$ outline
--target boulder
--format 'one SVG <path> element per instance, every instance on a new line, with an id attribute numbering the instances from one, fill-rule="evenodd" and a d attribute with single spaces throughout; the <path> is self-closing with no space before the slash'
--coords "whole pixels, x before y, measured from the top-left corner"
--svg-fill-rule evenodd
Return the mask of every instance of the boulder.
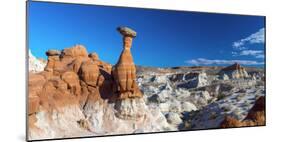
<path id="1" fill-rule="evenodd" d="M 78 56 L 83 57 L 88 57 L 88 54 L 86 48 L 82 45 L 76 45 L 76 46 L 69 48 L 65 48 L 62 52 L 62 57 L 73 57 L 71 58 L 80 57 Z"/>
<path id="2" fill-rule="evenodd" d="M 184 112 L 196 111 L 197 109 L 197 107 L 193 104 L 189 102 L 182 102 L 181 106 L 181 110 Z"/>
<path id="3" fill-rule="evenodd" d="M 118 27 L 117 30 L 125 37 L 136 37 L 137 33 L 135 31 L 128 27 Z"/>
<path id="4" fill-rule="evenodd" d="M 159 104 L 159 108 L 161 111 L 162 112 L 169 112 L 170 110 L 170 103 L 166 102 L 167 103 L 161 103 Z"/>
<path id="5" fill-rule="evenodd" d="M 94 87 L 98 86 L 99 70 L 99 69 L 98 65 L 93 63 L 93 61 L 85 61 L 87 62 L 83 62 L 80 69 L 79 75 L 81 78 L 86 84 L 91 86 Z"/>
<path id="6" fill-rule="evenodd" d="M 72 70 L 73 71 L 76 73 L 78 73 L 79 70 L 83 62 L 85 62 L 89 60 L 90 59 L 84 58 L 76 58 L 76 60 L 75 58 L 71 64 L 71 67 L 70 67 Z"/>
<path id="7" fill-rule="evenodd" d="M 177 85 L 180 88 L 184 88 L 188 89 L 192 88 L 196 88 L 205 86 L 209 84 L 207 74 L 203 72 L 201 73 L 197 72 L 193 72 L 185 75 L 185 80 L 184 82 Z"/>
<path id="8" fill-rule="evenodd" d="M 79 79 L 78 75 L 74 72 L 70 71 L 68 71 L 61 75 L 62 80 L 66 82 L 67 83 L 67 87 L 70 91 L 70 93 L 75 95 L 77 96 L 81 94 L 81 88 Z"/>
<path id="9" fill-rule="evenodd" d="M 178 124 L 182 123 L 182 119 L 180 118 L 179 114 L 172 112 L 170 112 L 165 115 L 165 116 L 167 120 L 167 122 L 174 125 L 178 125 Z"/>

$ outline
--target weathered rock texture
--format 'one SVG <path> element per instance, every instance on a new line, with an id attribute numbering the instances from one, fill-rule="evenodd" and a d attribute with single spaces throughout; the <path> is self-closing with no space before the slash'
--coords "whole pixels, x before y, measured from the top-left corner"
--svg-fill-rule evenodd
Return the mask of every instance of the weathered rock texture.
<path id="1" fill-rule="evenodd" d="M 118 98 L 120 99 L 133 98 L 138 97 L 142 97 L 142 95 L 138 88 L 137 84 L 136 83 L 136 69 L 131 52 L 130 50 L 132 45 L 132 41 L 136 34 L 133 30 L 125 27 L 121 27 L 117 29 L 123 36 L 123 50 L 116 65 L 115 64 L 115 68 L 113 71 L 114 79 L 116 83 L 117 91 L 119 95 Z"/>
<path id="2" fill-rule="evenodd" d="M 251 126 L 261 126 L 265 125 L 265 98 L 266 97 L 262 96 L 257 100 L 256 101 L 254 105 L 250 110 L 248 114 L 244 120 L 242 121 L 240 121 L 234 118 L 227 116 L 222 122 L 220 126 L 223 128 L 234 127 Z"/>
<path id="3" fill-rule="evenodd" d="M 208 78 L 206 74 L 207 73 L 193 72 L 192 73 L 184 74 L 184 82 L 179 84 L 178 83 L 178 87 L 183 88 L 188 88 L 186 89 L 192 88 L 196 88 L 208 85 L 210 83 L 206 80 L 208 80 Z"/>
<path id="4" fill-rule="evenodd" d="M 132 43 L 132 39 L 136 36 L 136 32 L 126 27 L 117 28 L 123 36 L 124 48 L 121 54 L 118 62 L 112 70 L 112 65 L 105 62 L 101 61 L 96 53 L 88 53 L 85 47 L 80 44 L 70 48 L 66 48 L 62 51 L 52 50 L 47 51 L 48 61 L 44 71 L 36 73 L 30 73 L 29 82 L 28 116 L 29 124 L 29 139 L 56 138 L 93 135 L 120 134 L 128 133 L 147 132 L 160 131 L 168 128 L 169 126 L 163 114 L 157 109 L 146 106 L 143 96 L 136 83 L 136 70 L 130 50 Z"/>
<path id="5" fill-rule="evenodd" d="M 232 79 L 236 79 L 245 78 L 249 77 L 249 76 L 246 70 L 244 69 L 246 68 L 241 67 L 241 65 L 237 63 L 236 63 L 232 65 L 222 69 L 220 73 L 220 78 L 226 80 L 228 80 L 228 78 Z M 228 77 L 225 76 L 227 75 Z"/>
<path id="6" fill-rule="evenodd" d="M 115 83 L 116 93 L 118 94 L 117 99 L 118 99 L 116 104 L 115 107 L 117 111 L 117 116 L 124 119 L 138 119 L 145 116 L 144 115 L 145 113 L 143 112 L 144 108 L 144 102 L 142 98 L 142 94 L 136 82 L 136 66 L 135 66 L 131 52 L 132 41 L 135 36 L 136 38 L 136 32 L 129 28 L 125 27 L 120 27 L 116 29 L 122 34 L 123 38 L 123 50 L 115 67 L 113 71 L 113 75 Z"/>
<path id="7" fill-rule="evenodd" d="M 244 120 L 248 125 L 253 126 L 260 126 L 265 125 L 265 98 L 266 97 L 262 96 L 261 97 L 260 96 L 256 102 L 255 102 L 254 106 L 253 106 Z"/>

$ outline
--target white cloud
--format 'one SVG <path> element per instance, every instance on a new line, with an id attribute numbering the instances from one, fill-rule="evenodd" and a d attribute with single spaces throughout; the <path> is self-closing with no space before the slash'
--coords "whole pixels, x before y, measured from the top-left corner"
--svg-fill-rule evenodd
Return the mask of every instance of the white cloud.
<path id="1" fill-rule="evenodd" d="M 230 53 L 234 56 L 238 56 L 238 52 L 233 51 Z"/>
<path id="2" fill-rule="evenodd" d="M 186 61 L 186 63 L 192 64 L 195 65 L 224 65 L 238 63 L 244 65 L 261 65 L 265 63 L 263 62 L 259 62 L 251 60 L 216 60 L 218 59 L 213 60 L 202 58 L 197 58 L 199 59 L 194 59 Z"/>
<path id="3" fill-rule="evenodd" d="M 232 56 L 254 56 L 256 58 L 264 58 L 264 52 L 261 50 L 242 50 L 242 51 L 238 53 L 239 52 L 232 51 L 231 54 L 232 52 Z"/>
<path id="4" fill-rule="evenodd" d="M 245 38 L 239 40 L 235 42 L 233 42 L 233 49 L 235 49 L 235 52 L 232 52 L 232 56 L 252 56 L 256 58 L 264 58 L 264 52 L 261 50 L 249 50 L 247 47 L 248 44 L 252 44 L 256 43 L 259 44 L 264 43 L 264 28 L 261 28 L 261 29 Z"/>
<path id="5" fill-rule="evenodd" d="M 254 33 L 247 37 L 239 40 L 235 42 L 233 42 L 233 48 L 236 49 L 241 50 L 245 49 L 244 45 L 247 44 L 262 43 L 264 43 L 264 28 L 261 28 L 260 30 L 255 33 Z"/>
<path id="6" fill-rule="evenodd" d="M 237 46 L 235 47 L 234 48 L 234 49 L 239 50 L 244 50 L 248 49 L 244 46 Z"/>
<path id="7" fill-rule="evenodd" d="M 258 55 L 263 54 L 263 51 L 261 50 L 244 50 L 240 52 L 240 55 L 250 55 L 254 56 Z"/>
<path id="8" fill-rule="evenodd" d="M 264 28 L 261 28 L 261 29 L 245 38 L 244 38 L 232 43 L 234 44 L 231 46 L 236 50 L 232 51 L 231 52 L 232 56 L 252 56 L 256 58 L 264 58 L 264 51 L 262 50 L 249 50 L 247 46 L 247 45 L 252 44 L 263 44 L 264 42 Z M 194 59 L 185 61 L 185 63 L 191 64 L 194 65 L 230 65 L 236 63 L 238 63 L 244 65 L 262 65 L 265 63 L 263 62 L 256 61 L 254 60 L 226 60 L 214 59 L 196 58 L 198 59 Z"/>
<path id="9" fill-rule="evenodd" d="M 263 54 L 259 54 L 261 55 L 257 55 L 254 57 L 259 58 L 264 58 L 266 56 Z"/>

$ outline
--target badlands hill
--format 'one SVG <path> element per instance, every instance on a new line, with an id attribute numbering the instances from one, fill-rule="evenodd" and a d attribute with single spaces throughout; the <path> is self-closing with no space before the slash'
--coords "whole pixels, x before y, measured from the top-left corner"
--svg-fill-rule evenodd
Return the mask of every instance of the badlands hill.
<path id="1" fill-rule="evenodd" d="M 185 67 L 163 68 L 139 67 L 137 76 L 139 85 L 144 94 L 147 104 L 152 105 L 156 105 L 161 111 L 165 115 L 168 122 L 170 117 L 166 116 L 174 115 L 174 119 L 169 121 L 176 124 L 178 130 L 188 130 L 227 127 L 263 125 L 265 124 L 264 117 L 264 106 L 260 115 L 259 120 L 262 119 L 263 121 L 252 120 L 256 123 L 248 123 L 244 125 L 226 125 L 229 119 L 241 122 L 246 118 L 250 110 L 259 99 L 264 98 L 265 92 L 265 78 L 263 69 L 251 67 L 246 69 L 237 63 L 227 67 Z M 241 66 L 238 68 L 234 67 L 236 66 Z"/>
<path id="2" fill-rule="evenodd" d="M 217 128 L 264 125 L 265 124 L 264 105 L 265 96 L 264 77 L 264 70 L 256 68 L 245 68 L 238 64 L 227 67 L 182 67 L 168 68 L 136 67 L 130 50 L 132 45 L 132 41 L 136 37 L 137 33 L 131 29 L 126 27 L 119 27 L 118 30 L 123 38 L 123 50 L 116 65 L 112 65 L 100 60 L 97 53 L 88 53 L 84 46 L 78 45 L 60 50 L 49 50 L 45 52 L 49 59 L 46 64 L 30 54 L 29 59 L 29 78 L 28 83 L 29 87 L 28 102 L 28 137 L 30 140 L 43 139 L 121 134 L 140 133 Z"/>

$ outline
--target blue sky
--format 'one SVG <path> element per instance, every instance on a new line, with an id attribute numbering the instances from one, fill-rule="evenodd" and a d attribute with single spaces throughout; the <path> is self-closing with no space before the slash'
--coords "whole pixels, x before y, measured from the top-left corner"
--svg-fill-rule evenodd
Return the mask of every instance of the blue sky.
<path id="1" fill-rule="evenodd" d="M 264 17 L 256 16 L 247 16 L 220 14 L 185 12 L 161 10 L 109 7 L 90 5 L 82 5 L 51 3 L 36 2 L 28 2 L 28 17 L 29 47 L 32 53 L 37 57 L 46 59 L 45 51 L 49 49 L 61 49 L 73 46 L 77 44 L 81 44 L 85 46 L 89 53 L 96 52 L 99 56 L 101 60 L 114 64 L 116 63 L 122 50 L 122 38 L 116 29 L 119 26 L 127 26 L 137 31 L 137 36 L 133 42 L 132 52 L 135 64 L 139 65 L 163 67 L 205 65 L 227 65 L 238 62 L 246 66 L 263 66 L 264 62 Z"/>

